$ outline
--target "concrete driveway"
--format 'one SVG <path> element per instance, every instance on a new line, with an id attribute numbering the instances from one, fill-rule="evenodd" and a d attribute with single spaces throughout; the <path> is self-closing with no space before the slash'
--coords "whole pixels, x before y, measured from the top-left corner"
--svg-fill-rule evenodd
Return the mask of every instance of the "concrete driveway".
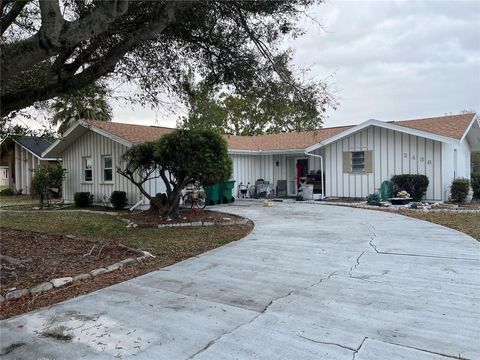
<path id="1" fill-rule="evenodd" d="M 472 238 L 450 229 L 393 214 L 341 207 L 292 203 L 275 203 L 273 208 L 263 208 L 257 203 L 245 202 L 223 210 L 249 217 L 257 223 L 254 231 L 244 239 L 164 269 L 63 303 L 1 322 L 1 350 L 6 359 L 189 359 L 343 359 L 370 360 L 480 358 L 480 244 Z"/>

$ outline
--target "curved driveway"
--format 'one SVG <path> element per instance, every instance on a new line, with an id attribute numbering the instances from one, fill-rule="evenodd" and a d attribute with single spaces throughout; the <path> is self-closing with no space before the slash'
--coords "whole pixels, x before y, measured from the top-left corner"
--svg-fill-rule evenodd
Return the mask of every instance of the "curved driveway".
<path id="1" fill-rule="evenodd" d="M 257 203 L 243 202 L 223 210 L 249 217 L 257 223 L 254 231 L 244 239 L 153 273 L 45 309 L 1 322 L 2 353 L 13 359 L 110 359 L 115 357 L 126 359 L 345 359 L 370 360 L 480 358 L 480 243 L 456 231 L 425 222 L 387 213 L 340 207 L 292 203 L 275 203 L 273 208 L 263 208 Z M 67 340 L 52 339 L 51 334 L 65 334 Z"/>

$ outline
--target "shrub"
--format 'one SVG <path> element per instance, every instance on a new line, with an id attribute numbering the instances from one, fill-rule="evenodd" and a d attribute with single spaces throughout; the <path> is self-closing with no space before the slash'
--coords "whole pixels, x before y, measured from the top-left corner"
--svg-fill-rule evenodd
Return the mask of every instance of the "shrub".
<path id="1" fill-rule="evenodd" d="M 47 200 L 45 197 L 47 194 L 47 199 L 52 193 L 55 194 L 60 195 L 60 192 L 65 174 L 66 170 L 59 165 L 52 166 L 50 165 L 41 165 L 34 171 L 34 175 L 31 184 L 32 195 L 40 197 L 40 206 L 44 206 Z"/>
<path id="2" fill-rule="evenodd" d="M 374 193 L 369 195 L 368 195 L 366 199 L 367 201 L 367 205 L 378 206 L 382 205 L 381 204 L 381 201 L 380 196 L 378 193 Z"/>
<path id="3" fill-rule="evenodd" d="M 1 189 L 0 194 L 2 196 L 10 196 L 14 195 L 14 191 L 10 188 L 6 188 L 2 190 Z"/>
<path id="4" fill-rule="evenodd" d="M 114 208 L 114 209 L 119 210 L 123 209 L 127 204 L 128 203 L 126 193 L 125 191 L 113 191 L 110 197 L 110 202 Z"/>
<path id="5" fill-rule="evenodd" d="M 90 206 L 91 200 L 90 192 L 76 192 L 74 195 L 74 200 L 75 206 L 81 208 Z"/>
<path id="6" fill-rule="evenodd" d="M 473 192 L 473 197 L 476 199 L 480 199 L 480 172 L 476 173 L 472 173 L 471 176 L 471 185 Z"/>
<path id="7" fill-rule="evenodd" d="M 460 203 L 464 202 L 468 194 L 470 186 L 470 181 L 467 179 L 461 178 L 457 178 L 452 181 L 452 184 L 450 188 L 451 192 L 451 193 L 450 197 L 453 202 L 457 202 Z"/>
<path id="8" fill-rule="evenodd" d="M 394 175 L 391 179 L 393 186 L 393 193 L 396 194 L 401 191 L 405 191 L 409 193 L 412 197 L 414 201 L 421 201 L 423 197 L 427 190 L 429 183 L 428 177 L 424 175 L 414 174 L 405 174 L 401 175 Z"/>

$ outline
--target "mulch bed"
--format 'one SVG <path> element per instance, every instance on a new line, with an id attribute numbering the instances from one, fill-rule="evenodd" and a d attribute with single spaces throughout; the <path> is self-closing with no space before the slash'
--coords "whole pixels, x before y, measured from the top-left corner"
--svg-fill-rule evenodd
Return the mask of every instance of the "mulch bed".
<path id="1" fill-rule="evenodd" d="M 58 235 L 49 235 L 27 231 L 23 231 L 4 228 L 0 228 L 1 235 L 0 240 L 1 253 L 0 262 L 1 266 L 0 285 L 0 294 L 5 295 L 8 289 L 14 288 L 19 289 L 25 289 L 56 278 L 78 275 L 98 268 L 107 266 L 130 257 L 135 257 L 139 255 L 113 243 L 102 244 L 98 243 L 91 255 L 84 255 L 90 253 L 94 244 L 90 241 Z"/>
<path id="2" fill-rule="evenodd" d="M 178 217 L 174 219 L 169 219 L 155 214 L 149 211 L 138 212 L 123 216 L 123 217 L 140 225 L 149 226 L 156 226 L 165 224 L 180 223 L 188 223 L 202 221 L 220 223 L 235 220 L 242 220 L 243 218 L 238 216 L 209 210 L 187 209 L 181 209 Z"/>

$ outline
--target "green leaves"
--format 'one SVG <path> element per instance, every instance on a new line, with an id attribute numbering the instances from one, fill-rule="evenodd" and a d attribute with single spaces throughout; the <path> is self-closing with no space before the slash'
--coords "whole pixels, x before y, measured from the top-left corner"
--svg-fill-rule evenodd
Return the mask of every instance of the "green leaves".
<path id="1" fill-rule="evenodd" d="M 158 164 L 163 170 L 167 171 L 174 177 L 177 184 L 181 184 L 191 179 L 195 179 L 206 185 L 228 180 L 232 172 L 232 164 L 228 154 L 228 150 L 227 143 L 219 133 L 212 130 L 197 129 L 193 130 L 177 130 L 161 138 L 158 142 L 154 156 L 158 159 Z"/>
<path id="2" fill-rule="evenodd" d="M 59 97 L 50 105 L 50 109 L 53 113 L 52 124 L 55 125 L 61 124 L 58 131 L 61 135 L 76 121 L 82 119 L 88 119 L 106 121 L 112 121 L 112 109 L 108 102 L 109 90 L 105 85 L 98 83 L 63 95 Z"/>

